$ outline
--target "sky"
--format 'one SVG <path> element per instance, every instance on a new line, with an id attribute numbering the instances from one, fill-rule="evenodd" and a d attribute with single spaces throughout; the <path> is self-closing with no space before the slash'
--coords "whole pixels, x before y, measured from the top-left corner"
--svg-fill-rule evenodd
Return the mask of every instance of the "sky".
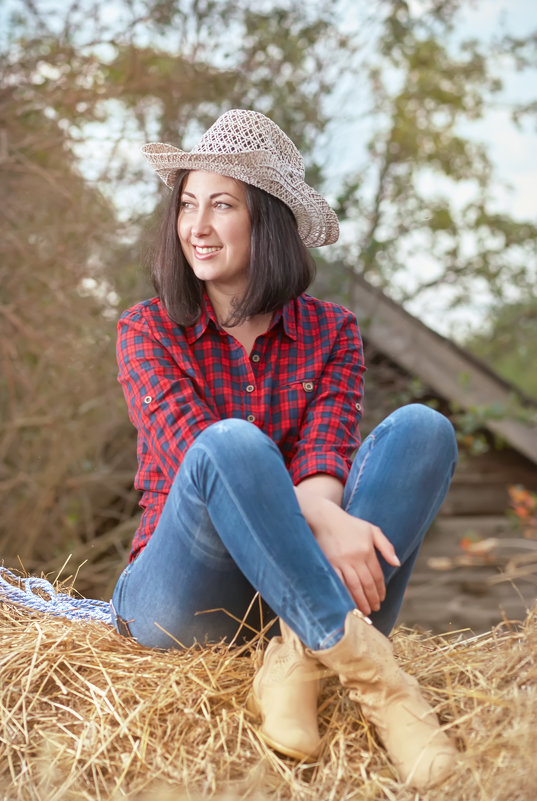
<path id="1" fill-rule="evenodd" d="M 508 109 L 500 105 L 502 99 L 508 102 L 531 100 L 537 96 L 537 76 L 535 71 L 519 75 L 507 70 L 499 75 L 504 82 L 504 89 L 497 108 L 488 112 L 485 119 L 468 124 L 463 131 L 464 135 L 486 143 L 500 179 L 512 188 L 498 195 L 516 217 L 536 219 L 537 215 L 537 203 L 535 189 L 537 185 L 537 121 L 524 123 L 521 130 L 517 130 L 512 123 Z M 517 36 L 523 36 L 537 29 L 537 0 L 482 0 L 478 2 L 466 0 L 466 8 L 457 27 L 460 40 L 472 37 L 487 39 L 502 32 Z M 343 175 L 358 162 L 364 136 L 361 120 L 340 129 L 335 138 L 340 143 L 333 158 L 333 169 Z M 410 6 L 418 11 L 423 4 L 420 0 L 410 0 Z"/>
<path id="2" fill-rule="evenodd" d="M 475 136 L 488 143 L 492 159 L 503 179 L 512 187 L 512 191 L 504 193 L 504 200 L 514 215 L 535 220 L 537 216 L 537 203 L 535 191 L 537 184 L 537 122 L 526 122 L 519 132 L 512 126 L 507 110 L 500 108 L 488 114 L 486 119 L 473 126 Z M 537 28 L 537 0 L 486 0 L 473 9 L 471 1 L 465 14 L 466 20 L 461 30 L 467 30 L 470 35 L 491 35 L 504 23 L 510 35 L 522 36 Z M 534 72 L 526 75 L 503 74 L 505 85 L 504 95 L 510 100 L 534 100 L 536 93 L 536 76 Z"/>
<path id="3" fill-rule="evenodd" d="M 496 202 L 498 210 L 506 210 L 517 218 L 533 220 L 537 219 L 537 204 L 535 188 L 537 184 L 537 137 L 536 122 L 526 122 L 518 131 L 511 122 L 508 109 L 499 102 L 496 107 L 488 112 L 485 119 L 466 126 L 460 133 L 486 143 L 497 174 Z M 522 36 L 537 28 L 537 0 L 465 0 L 461 21 L 457 29 L 460 40 L 474 36 L 483 40 L 505 33 Z M 364 146 L 367 135 L 367 120 L 362 119 L 359 108 L 354 116 L 351 102 L 349 111 L 344 107 L 333 107 L 336 121 L 330 130 L 330 136 L 325 145 L 325 170 L 338 184 L 349 172 L 356 171 L 367 156 Z M 518 75 L 506 70 L 501 76 L 505 85 L 503 97 L 506 101 L 533 99 L 537 94 L 535 90 L 536 73 Z M 414 309 L 423 320 L 444 333 L 450 333 L 448 325 L 441 323 L 435 307 Z M 355 0 L 347 0 L 347 7 L 340 20 L 343 28 L 363 16 L 363 6 Z M 42 10 L 54 7 L 63 7 L 63 0 L 35 0 L 37 6 Z M 0 0 L 0 39 L 2 27 L 2 16 L 17 0 Z M 480 311 L 477 305 L 473 310 L 461 309 L 461 316 L 479 321 Z M 423 0 L 409 0 L 412 9 L 418 13 L 423 5 Z M 133 153 L 138 151 L 133 142 L 124 142 Z M 425 256 L 422 265 L 418 265 L 419 269 L 428 269 Z M 111 13 L 115 3 L 110 0 L 109 6 Z M 451 319 L 457 321 L 456 312 Z M 127 201 L 131 202 L 130 190 Z"/>
<path id="4" fill-rule="evenodd" d="M 516 101 L 526 102 L 537 98 L 537 74 L 535 70 L 517 74 L 507 65 L 498 75 L 505 85 L 494 107 L 489 109 L 482 120 L 467 123 L 458 130 L 461 135 L 485 144 L 495 171 L 494 211 L 507 211 L 512 217 L 537 222 L 537 118 L 528 119 L 518 129 L 513 124 L 508 106 Z M 537 0 L 466 0 L 457 27 L 457 35 L 460 41 L 475 38 L 485 41 L 507 34 L 514 36 L 526 36 L 537 29 Z M 471 331 L 479 331 L 485 328 L 489 298 L 485 289 L 480 295 L 476 293 L 470 303 L 444 313 L 447 302 L 448 291 L 438 289 L 407 304 L 407 308 L 424 322 L 442 334 L 463 339 Z M 340 123 L 341 113 L 335 107 L 339 120 L 331 129 L 333 149 L 325 171 L 341 180 L 367 157 L 362 144 L 369 138 L 367 115 L 364 119 L 357 113 L 354 122 L 349 117 L 344 125 Z M 424 250 L 422 256 L 414 259 L 403 279 L 410 282 L 413 278 L 430 278 L 434 267 Z M 461 204 L 469 200 L 469 187 L 458 186 L 449 188 L 451 199 L 458 199 Z M 432 174 L 423 177 L 421 187 L 434 193 L 438 185 L 438 178 Z M 351 105 L 359 93 L 355 85 L 351 85 L 346 102 Z M 412 10 L 418 13 L 423 5 L 422 0 L 409 0 Z M 352 0 L 349 0 L 349 13 L 352 19 Z"/>

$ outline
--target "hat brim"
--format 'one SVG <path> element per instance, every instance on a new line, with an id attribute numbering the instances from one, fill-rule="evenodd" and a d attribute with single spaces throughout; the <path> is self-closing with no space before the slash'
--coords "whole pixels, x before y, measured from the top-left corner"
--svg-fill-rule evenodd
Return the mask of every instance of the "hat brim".
<path id="1" fill-rule="evenodd" d="M 339 235 L 339 224 L 335 213 L 324 198 L 304 181 L 302 176 L 292 169 L 282 170 L 281 163 L 274 154 L 265 150 L 256 150 L 231 153 L 185 152 L 169 144 L 159 143 L 148 143 L 142 147 L 142 152 L 155 172 L 168 187 L 173 188 L 178 172 L 184 170 L 201 170 L 225 175 L 255 186 L 278 198 L 290 208 L 296 219 L 299 235 L 307 247 L 319 247 L 336 242 Z"/>

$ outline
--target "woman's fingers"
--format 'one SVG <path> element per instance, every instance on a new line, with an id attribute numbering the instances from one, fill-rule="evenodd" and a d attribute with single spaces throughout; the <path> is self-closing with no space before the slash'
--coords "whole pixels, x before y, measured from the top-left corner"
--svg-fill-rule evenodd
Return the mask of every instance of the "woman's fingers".
<path id="1" fill-rule="evenodd" d="M 374 574 L 367 563 L 364 562 L 357 565 L 349 565 L 345 571 L 344 576 L 344 582 L 360 610 L 367 615 L 374 611 L 378 611 L 381 603 L 385 597 L 385 587 L 382 572 L 380 582 Z M 379 570 L 378 560 L 374 559 Z"/>
<path id="2" fill-rule="evenodd" d="M 373 611 L 374 607 L 367 595 L 361 580 L 356 571 L 351 568 L 346 570 L 344 576 L 344 582 L 359 610 L 367 616 Z"/>
<path id="3" fill-rule="evenodd" d="M 399 567 L 401 565 L 394 548 L 392 544 L 379 528 L 377 526 L 373 526 L 373 542 L 375 547 L 381 554 L 387 562 L 393 566 Z"/>
<path id="4" fill-rule="evenodd" d="M 372 580 L 375 584 L 376 591 L 380 602 L 384 600 L 386 593 L 384 575 L 375 549 L 369 553 L 365 565 Z M 377 530 L 383 538 L 383 535 L 379 528 Z M 372 539 L 374 543 L 375 534 Z"/>
<path id="5" fill-rule="evenodd" d="M 392 544 L 379 527 L 369 524 L 372 547 L 367 553 L 361 554 L 360 558 L 349 566 L 345 574 L 344 580 L 359 609 L 366 615 L 374 611 L 378 611 L 386 596 L 385 581 L 383 571 L 377 556 L 377 552 L 381 554 L 388 564 L 399 567 L 401 563 Z"/>
<path id="6" fill-rule="evenodd" d="M 357 606 L 367 616 L 373 611 L 378 611 L 386 596 L 385 580 L 379 557 L 379 553 L 389 565 L 399 566 L 400 562 L 391 543 L 379 527 L 365 520 L 352 517 L 335 505 L 330 520 L 330 526 L 317 532 L 316 536 L 321 547 L 331 563 L 340 579 L 347 588 Z"/>

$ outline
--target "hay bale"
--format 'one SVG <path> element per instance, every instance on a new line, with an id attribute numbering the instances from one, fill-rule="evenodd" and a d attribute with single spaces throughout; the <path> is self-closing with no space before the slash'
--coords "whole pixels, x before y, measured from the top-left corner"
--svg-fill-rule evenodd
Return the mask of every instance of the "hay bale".
<path id="1" fill-rule="evenodd" d="M 230 649 L 220 645 L 181 652 L 148 650 L 119 636 L 102 624 L 76 623 L 26 612 L 0 603 L 0 791 L 5 799 L 52 801 L 131 799 L 138 801 L 178 801 L 212 797 L 221 801 L 243 798 L 254 800 L 342 801 L 384 799 L 408 801 L 418 796 L 400 783 L 374 733 L 334 678 L 327 681 L 321 699 L 322 754 L 314 767 L 298 765 L 269 751 L 256 737 L 254 722 L 244 705 L 254 672 L 262 657 L 261 638 L 250 647 Z M 537 784 L 537 666 L 537 615 L 534 610 L 521 625 L 505 623 L 486 635 L 470 638 L 457 633 L 433 637 L 399 628 L 393 642 L 400 663 L 418 678 L 426 696 L 459 743 L 462 753 L 449 781 L 427 795 L 435 801 L 533 801 Z"/>

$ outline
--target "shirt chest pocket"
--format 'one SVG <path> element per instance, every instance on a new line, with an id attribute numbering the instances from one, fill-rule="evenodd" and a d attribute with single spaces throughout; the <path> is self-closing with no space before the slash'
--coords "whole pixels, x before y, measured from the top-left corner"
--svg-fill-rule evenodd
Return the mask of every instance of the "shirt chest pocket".
<path id="1" fill-rule="evenodd" d="M 281 422 L 282 428 L 288 431 L 298 430 L 308 406 L 315 398 L 317 387 L 317 382 L 313 378 L 305 377 L 288 383 L 282 384 L 273 395 L 272 402 L 272 412 Z"/>

